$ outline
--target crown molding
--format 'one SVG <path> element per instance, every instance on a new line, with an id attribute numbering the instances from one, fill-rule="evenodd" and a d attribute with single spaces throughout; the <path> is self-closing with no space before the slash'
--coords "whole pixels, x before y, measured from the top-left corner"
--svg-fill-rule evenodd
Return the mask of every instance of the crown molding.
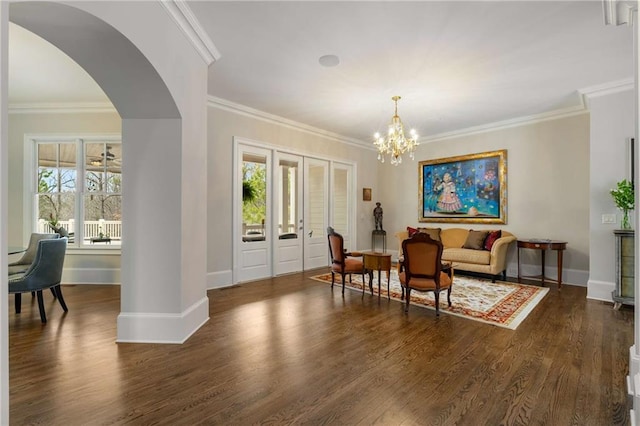
<path id="1" fill-rule="evenodd" d="M 357 139 L 348 137 L 294 121 L 283 117 L 271 114 L 239 104 L 224 99 L 209 95 L 208 98 L 208 105 L 212 107 L 236 113 L 263 121 L 310 134 L 339 142 L 362 149 L 375 151 L 375 147 L 372 145 Z"/>
<path id="2" fill-rule="evenodd" d="M 210 38 L 197 19 L 192 11 L 184 0 L 160 0 L 160 2 L 167 12 L 194 47 L 208 66 L 219 59 L 222 56 Z"/>
<path id="3" fill-rule="evenodd" d="M 527 116 L 518 117 L 511 119 L 474 126 L 449 132 L 445 132 L 433 135 L 423 138 L 421 142 L 429 143 L 451 139 L 496 131 L 516 127 L 569 117 L 586 113 L 589 111 L 581 100 L 581 104 L 579 105 Z"/>
<path id="4" fill-rule="evenodd" d="M 113 105 L 107 102 L 103 103 L 95 102 L 74 102 L 72 103 L 26 103 L 8 104 L 8 111 L 9 114 L 67 114 L 90 113 L 117 113 L 117 111 Z"/>
<path id="5" fill-rule="evenodd" d="M 622 0 L 602 0 L 603 8 L 603 17 L 605 25 L 614 25 L 618 26 L 621 25 L 634 26 L 634 11 L 638 9 L 634 1 Z"/>
<path id="6" fill-rule="evenodd" d="M 590 105 L 590 99 L 594 98 L 631 90 L 634 90 L 635 84 L 633 78 L 629 78 L 627 79 L 619 80 L 585 88 L 579 90 L 582 100 L 588 109 Z"/>

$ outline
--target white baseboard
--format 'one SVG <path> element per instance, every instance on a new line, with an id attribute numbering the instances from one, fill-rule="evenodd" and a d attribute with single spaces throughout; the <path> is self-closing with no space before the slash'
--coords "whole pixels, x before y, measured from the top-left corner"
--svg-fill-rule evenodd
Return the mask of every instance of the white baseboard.
<path id="1" fill-rule="evenodd" d="M 117 343 L 149 343 L 182 344 L 209 319 L 209 299 L 205 296 L 181 313 L 177 314 L 147 313 L 131 313 L 121 312 L 117 319 Z"/>
<path id="2" fill-rule="evenodd" d="M 232 278 L 233 275 L 231 270 L 227 270 L 223 271 L 212 272 L 207 274 L 207 290 L 228 287 L 233 285 Z"/>
<path id="3" fill-rule="evenodd" d="M 121 284 L 120 268 L 64 268 L 62 278 L 62 284 Z"/>
<path id="4" fill-rule="evenodd" d="M 609 302 L 613 301 L 612 297 L 612 293 L 615 289 L 615 283 L 611 282 L 599 281 L 593 280 L 589 280 L 587 288 L 587 299 L 597 300 Z"/>

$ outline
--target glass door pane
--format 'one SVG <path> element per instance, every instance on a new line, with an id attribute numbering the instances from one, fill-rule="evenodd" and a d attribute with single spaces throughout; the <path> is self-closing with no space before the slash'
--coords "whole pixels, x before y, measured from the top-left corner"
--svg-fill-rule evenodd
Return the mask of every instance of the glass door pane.
<path id="1" fill-rule="evenodd" d="M 242 170 L 242 228 L 244 242 L 251 242 L 266 241 L 267 237 L 265 228 L 265 224 L 268 218 L 267 205 L 267 157 L 246 152 L 243 153 Z"/>
<path id="2" fill-rule="evenodd" d="M 278 230 L 280 239 L 284 235 L 289 236 L 293 238 L 297 237 L 297 228 L 300 218 L 298 213 L 300 201 L 298 195 L 299 188 L 300 183 L 298 178 L 299 166 L 298 161 L 286 159 L 280 159 L 279 164 L 279 181 L 280 195 L 278 217 Z"/>

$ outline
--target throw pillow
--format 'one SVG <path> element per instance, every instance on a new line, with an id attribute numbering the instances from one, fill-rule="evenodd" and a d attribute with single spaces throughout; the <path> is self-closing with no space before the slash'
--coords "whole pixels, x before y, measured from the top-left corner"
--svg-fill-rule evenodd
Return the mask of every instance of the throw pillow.
<path id="1" fill-rule="evenodd" d="M 467 238 L 463 246 L 463 248 L 478 250 L 484 250 L 484 242 L 486 238 L 490 231 L 476 231 L 470 230 L 468 234 Z"/>
<path id="2" fill-rule="evenodd" d="M 440 241 L 440 236 L 441 228 L 417 228 L 418 232 L 422 232 L 428 234 L 431 239 L 436 241 Z"/>
<path id="3" fill-rule="evenodd" d="M 416 233 L 418 232 L 418 229 L 407 226 L 408 237 L 410 238 L 411 237 Z"/>
<path id="4" fill-rule="evenodd" d="M 496 230 L 498 231 L 490 231 L 486 238 L 485 237 L 484 245 L 484 249 L 488 251 L 491 251 L 493 245 L 497 239 L 501 238 L 501 230 Z"/>

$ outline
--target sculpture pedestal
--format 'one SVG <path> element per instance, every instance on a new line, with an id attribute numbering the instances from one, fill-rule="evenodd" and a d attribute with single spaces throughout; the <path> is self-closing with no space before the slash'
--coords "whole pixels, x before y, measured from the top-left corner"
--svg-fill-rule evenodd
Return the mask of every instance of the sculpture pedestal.
<path id="1" fill-rule="evenodd" d="M 382 244 L 382 252 L 386 252 L 386 231 L 384 230 L 374 230 L 372 231 L 371 242 L 371 249 L 372 251 L 376 251 L 377 242 L 381 240 Z"/>

